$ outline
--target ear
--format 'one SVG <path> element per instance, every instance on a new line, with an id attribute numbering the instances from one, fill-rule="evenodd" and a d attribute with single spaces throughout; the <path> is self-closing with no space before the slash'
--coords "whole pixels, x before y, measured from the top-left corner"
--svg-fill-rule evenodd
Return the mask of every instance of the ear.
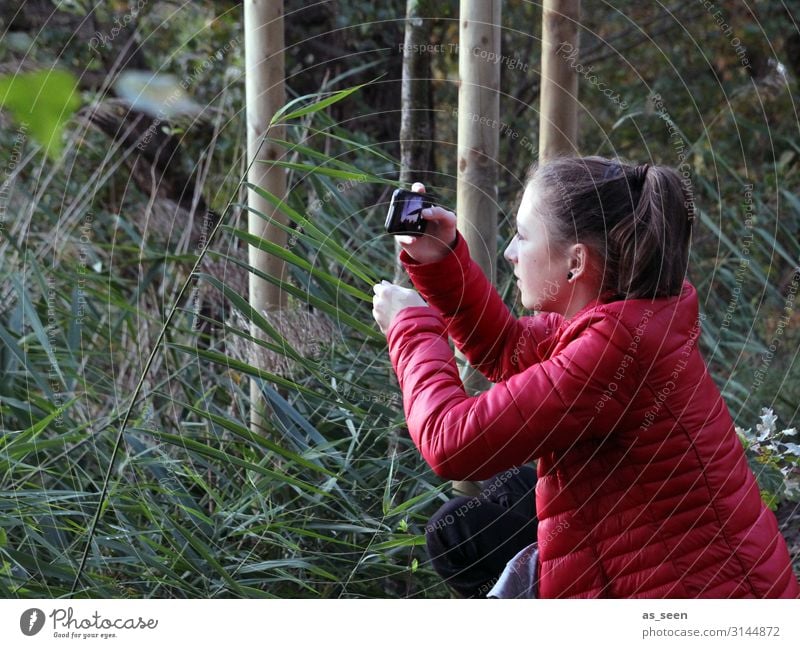
<path id="1" fill-rule="evenodd" d="M 573 279 L 576 279 L 583 275 L 590 272 L 590 261 L 591 251 L 584 243 L 578 243 L 573 245 L 569 248 L 567 257 L 568 265 L 568 269 L 572 274 Z"/>

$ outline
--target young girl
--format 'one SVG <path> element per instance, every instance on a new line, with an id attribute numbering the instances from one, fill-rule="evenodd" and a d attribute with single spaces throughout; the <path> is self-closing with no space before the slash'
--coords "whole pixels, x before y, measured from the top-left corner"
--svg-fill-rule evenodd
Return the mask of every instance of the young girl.
<path id="1" fill-rule="evenodd" d="M 419 293 L 384 282 L 374 287 L 374 317 L 387 336 L 391 360 L 401 387 L 409 432 L 426 461 L 442 478 L 464 480 L 494 479 L 479 498 L 450 501 L 426 528 L 434 566 L 463 596 L 485 596 L 509 560 L 532 541 L 531 590 L 541 597 L 799 597 L 800 589 L 774 515 L 764 506 L 729 413 L 696 345 L 701 329 L 696 289 L 685 279 L 693 214 L 691 198 L 674 169 L 658 166 L 632 166 L 597 157 L 558 159 L 530 171 L 517 217 L 517 232 L 504 254 L 514 270 L 523 306 L 538 313 L 516 320 L 470 256 L 452 213 L 436 206 L 424 212 L 429 229 L 424 237 L 402 239 L 401 261 Z M 465 393 L 448 340 L 448 334 L 475 367 L 496 384 L 473 398 Z M 518 466 L 537 459 L 538 481 Z M 535 508 L 530 496 L 535 483 Z"/>

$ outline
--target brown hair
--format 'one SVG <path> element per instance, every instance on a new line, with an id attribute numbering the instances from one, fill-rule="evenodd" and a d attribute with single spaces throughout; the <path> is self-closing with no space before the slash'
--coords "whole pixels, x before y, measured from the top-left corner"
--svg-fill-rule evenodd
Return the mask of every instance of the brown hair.
<path id="1" fill-rule="evenodd" d="M 637 166 L 594 156 L 557 158 L 541 166 L 534 164 L 528 174 L 528 182 L 535 184 L 542 202 L 544 217 L 557 244 L 585 243 L 605 262 L 602 268 L 602 292 L 611 291 L 616 299 L 637 298 L 652 298 L 679 295 L 687 271 L 691 230 L 694 212 L 690 185 L 673 168 L 646 164 Z"/>

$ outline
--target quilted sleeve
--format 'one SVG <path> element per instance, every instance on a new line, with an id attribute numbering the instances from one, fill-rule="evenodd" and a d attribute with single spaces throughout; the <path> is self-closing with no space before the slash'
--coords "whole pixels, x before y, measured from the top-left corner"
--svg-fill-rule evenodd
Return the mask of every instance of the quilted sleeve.
<path id="1" fill-rule="evenodd" d="M 468 397 L 460 380 L 452 351 L 447 342 L 444 320 L 429 307 L 409 307 L 400 312 L 388 332 L 390 356 L 401 387 L 407 424 L 413 440 L 427 462 L 440 477 L 452 479 L 485 479 L 500 471 L 529 461 L 547 453 L 564 450 L 585 440 L 606 437 L 621 419 L 636 389 L 638 369 L 630 332 L 612 316 L 595 312 L 569 327 L 573 339 L 548 360 L 534 364 L 476 397 Z"/>
<path id="2" fill-rule="evenodd" d="M 514 317 L 480 267 L 471 259 L 466 242 L 459 232 L 452 252 L 441 261 L 428 264 L 418 264 L 403 250 L 400 255 L 400 259 L 413 284 L 427 302 L 441 314 L 444 319 L 447 332 L 472 365 L 493 382 L 504 380 L 530 365 L 541 360 L 543 355 L 539 345 L 555 332 L 563 317 L 554 313 L 544 313 L 518 319 Z"/>

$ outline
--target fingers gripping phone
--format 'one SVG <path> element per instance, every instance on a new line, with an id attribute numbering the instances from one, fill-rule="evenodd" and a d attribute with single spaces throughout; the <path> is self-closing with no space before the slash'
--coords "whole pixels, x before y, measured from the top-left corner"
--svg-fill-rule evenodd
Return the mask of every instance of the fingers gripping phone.
<path id="1" fill-rule="evenodd" d="M 387 232 L 395 235 L 406 234 L 414 236 L 420 236 L 424 233 L 427 222 L 421 215 L 421 211 L 436 204 L 430 198 L 423 194 L 400 189 L 395 189 L 392 195 L 390 204 L 385 223 L 385 228 Z"/>

